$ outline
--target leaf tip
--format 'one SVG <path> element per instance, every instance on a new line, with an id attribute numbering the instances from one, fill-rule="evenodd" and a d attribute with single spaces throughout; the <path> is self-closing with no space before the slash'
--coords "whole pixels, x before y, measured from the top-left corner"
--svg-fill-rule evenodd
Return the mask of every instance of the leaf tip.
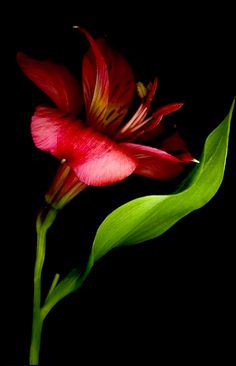
<path id="1" fill-rule="evenodd" d="M 232 119 L 232 115 L 235 107 L 235 104 L 236 96 L 234 96 L 230 109 L 229 114 L 230 121 Z"/>

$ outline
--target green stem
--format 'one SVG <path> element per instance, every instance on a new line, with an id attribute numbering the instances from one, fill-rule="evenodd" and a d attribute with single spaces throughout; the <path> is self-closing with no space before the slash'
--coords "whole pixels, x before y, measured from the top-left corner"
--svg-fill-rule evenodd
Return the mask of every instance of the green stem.
<path id="1" fill-rule="evenodd" d="M 38 365 L 39 361 L 39 355 L 41 339 L 41 335 L 44 317 L 42 316 L 41 307 L 41 277 L 44 260 L 45 256 L 46 242 L 46 235 L 47 231 L 54 221 L 56 217 L 57 211 L 53 209 L 46 210 L 46 214 L 43 210 L 39 215 L 37 219 L 37 223 L 36 227 L 37 231 L 37 246 L 35 266 L 34 277 L 34 290 L 33 311 L 32 334 L 30 352 L 29 365 Z"/>

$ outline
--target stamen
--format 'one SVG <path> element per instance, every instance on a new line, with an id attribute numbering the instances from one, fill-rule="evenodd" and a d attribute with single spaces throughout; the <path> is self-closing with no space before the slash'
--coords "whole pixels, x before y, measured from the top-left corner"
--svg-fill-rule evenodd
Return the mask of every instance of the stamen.
<path id="1" fill-rule="evenodd" d="M 131 131 L 132 133 L 136 131 L 145 125 L 154 118 L 152 117 L 154 116 L 151 116 L 145 120 L 141 123 L 137 125 L 130 129 L 130 133 Z"/>
<path id="2" fill-rule="evenodd" d="M 130 120 L 130 121 L 126 123 L 120 131 L 120 133 L 123 133 L 137 125 L 142 118 L 144 116 L 145 116 L 147 108 L 142 104 L 140 106 L 134 115 Z"/>
<path id="3" fill-rule="evenodd" d="M 146 97 L 148 91 L 147 89 L 142 82 L 137 82 L 136 86 L 137 90 L 137 92 L 140 98 L 143 99 Z"/>

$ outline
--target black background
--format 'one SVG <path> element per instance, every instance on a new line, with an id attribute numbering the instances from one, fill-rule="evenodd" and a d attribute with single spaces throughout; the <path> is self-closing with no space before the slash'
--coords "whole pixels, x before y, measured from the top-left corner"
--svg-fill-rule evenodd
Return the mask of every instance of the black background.
<path id="1" fill-rule="evenodd" d="M 89 4 L 87 9 L 79 3 L 72 8 L 65 4 L 51 12 L 46 8 L 21 10 L 13 24 L 13 70 L 16 86 L 15 98 L 10 121 L 11 149 L 8 144 L 9 192 L 7 196 L 8 207 L 5 212 L 6 232 L 3 261 L 5 290 L 4 295 L 4 341 L 3 364 L 27 364 L 31 327 L 33 266 L 35 249 L 35 220 L 37 212 L 43 201 L 43 196 L 49 186 L 57 167 L 58 162 L 51 156 L 34 148 L 30 133 L 30 119 L 35 106 L 49 100 L 20 71 L 14 59 L 16 51 L 23 51 L 34 57 L 46 57 L 68 65 L 79 78 L 81 57 L 86 48 L 86 42 L 80 34 L 72 30 L 73 23 L 85 27 L 94 37 L 106 35 L 110 43 L 128 59 L 134 70 L 136 79 L 147 82 L 157 75 L 160 81 L 156 99 L 157 105 L 178 101 L 184 102 L 184 108 L 172 116 L 194 155 L 198 157 L 206 137 L 224 118 L 229 109 L 235 94 L 233 46 L 233 26 L 230 18 L 232 11 L 230 7 L 207 9 L 199 4 L 193 4 L 189 7 L 170 4 L 151 6 L 146 2 L 129 12 L 126 4 L 111 3 L 107 6 Z M 226 358 L 230 353 L 232 342 L 230 334 L 232 320 L 233 264 L 233 243 L 235 164 L 235 121 L 232 127 L 228 159 L 224 181 L 217 194 L 207 206 L 185 218 L 160 238 L 131 248 L 120 248 L 111 252 L 97 263 L 81 289 L 58 304 L 46 320 L 42 338 L 41 361 L 44 365 L 77 363 L 82 365 L 86 362 L 109 364 L 120 363 L 164 364 L 171 360 L 191 363 L 195 360 Z M 129 200 L 143 195 L 165 193 L 173 189 L 179 180 L 163 184 L 139 177 L 133 176 L 113 186 L 88 189 L 67 206 L 60 214 L 49 235 L 43 282 L 44 289 L 48 287 L 55 272 L 65 274 L 73 267 L 84 263 L 97 228 L 110 211 Z"/>

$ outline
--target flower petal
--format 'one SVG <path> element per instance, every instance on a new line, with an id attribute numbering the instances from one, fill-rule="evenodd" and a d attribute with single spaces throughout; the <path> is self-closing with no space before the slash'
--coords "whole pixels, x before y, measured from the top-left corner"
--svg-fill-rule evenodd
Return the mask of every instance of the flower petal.
<path id="1" fill-rule="evenodd" d="M 64 162 L 62 162 L 59 167 L 59 168 L 49 189 L 45 196 L 45 199 L 48 204 L 57 209 L 61 209 L 68 203 L 78 194 L 87 187 L 84 183 L 81 183 L 76 175 L 72 169 Z"/>
<path id="2" fill-rule="evenodd" d="M 168 104 L 163 107 L 158 108 L 152 115 L 152 119 L 150 123 L 146 125 L 146 129 L 141 132 L 140 134 L 136 136 L 135 140 L 142 141 L 147 141 L 152 139 L 155 137 L 160 135 L 164 128 L 163 123 L 161 125 L 162 118 L 167 115 L 179 110 L 183 105 L 183 103 L 171 103 L 173 104 Z"/>
<path id="3" fill-rule="evenodd" d="M 193 157 L 188 150 L 186 143 L 184 141 L 180 135 L 175 129 L 171 134 L 164 139 L 159 145 L 160 148 L 166 151 L 171 154 L 173 154 L 177 157 L 186 162 L 197 161 Z"/>
<path id="4" fill-rule="evenodd" d="M 80 181 L 88 185 L 100 186 L 114 183 L 124 179 L 130 175 L 135 169 L 137 165 L 137 159 L 123 147 L 110 140 L 109 138 L 85 126 L 79 121 L 75 119 L 66 117 L 59 111 L 51 108 L 38 107 L 32 119 L 32 135 L 36 146 L 45 151 L 47 151 L 61 160 L 65 159 L 66 163 L 72 168 Z"/>
<path id="5" fill-rule="evenodd" d="M 147 141 L 154 138 L 160 134 L 163 130 L 163 125 L 159 124 L 161 123 L 163 117 L 176 111 L 183 107 L 183 103 L 173 103 L 159 108 L 152 114 L 152 119 L 150 123 L 146 124 L 145 129 L 138 134 L 137 134 L 133 140 L 143 141 Z"/>
<path id="6" fill-rule="evenodd" d="M 57 157 L 58 143 L 59 137 L 61 136 L 62 130 L 68 128 L 69 126 L 68 120 L 65 117 L 64 113 L 52 108 L 38 106 L 32 118 L 31 125 L 31 131 L 33 140 L 36 146 L 41 150 L 49 152 L 53 155 Z M 64 157 L 58 157 L 62 159 Z"/>
<path id="7" fill-rule="evenodd" d="M 130 143 L 122 143 L 119 145 L 123 146 L 132 154 L 138 159 L 138 165 L 134 173 L 151 178 L 161 180 L 165 180 L 174 178 L 185 168 L 186 162 L 162 150 L 142 145 Z"/>
<path id="8" fill-rule="evenodd" d="M 81 28 L 77 27 L 80 31 L 84 33 L 86 37 L 90 44 L 91 48 L 84 57 L 83 64 L 83 90 L 88 123 L 93 126 L 97 129 L 103 129 L 103 124 L 107 109 L 109 96 L 109 84 L 108 69 L 105 61 L 94 39 L 90 36 L 88 32 Z"/>
<path id="9" fill-rule="evenodd" d="M 51 98 L 58 108 L 67 113 L 76 114 L 80 112 L 82 104 L 82 99 L 80 90 L 79 86 L 74 78 L 70 73 L 64 66 L 45 60 L 41 61 L 30 58 L 23 54 L 20 51 L 17 55 L 17 60 L 19 65 L 28 78 L 32 80 L 41 90 Z"/>
<path id="10" fill-rule="evenodd" d="M 183 104 L 184 103 L 173 103 L 159 108 L 153 113 L 153 117 L 155 118 L 161 115 L 162 116 L 164 116 L 172 113 L 182 108 Z"/>
<path id="11" fill-rule="evenodd" d="M 109 102 L 105 118 L 104 123 L 106 127 L 106 132 L 110 133 L 114 132 L 123 120 L 129 108 L 134 95 L 135 87 L 135 82 L 133 73 L 131 68 L 127 61 L 121 55 L 110 48 L 106 43 L 104 39 L 97 40 L 97 44 L 104 58 L 108 68 L 109 76 Z"/>

